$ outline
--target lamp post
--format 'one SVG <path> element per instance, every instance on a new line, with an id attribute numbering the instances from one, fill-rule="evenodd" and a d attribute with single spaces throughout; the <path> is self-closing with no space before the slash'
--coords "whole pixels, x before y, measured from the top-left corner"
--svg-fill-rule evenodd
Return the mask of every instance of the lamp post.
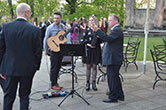
<path id="1" fill-rule="evenodd" d="M 63 19 L 63 15 L 64 9 L 63 5 L 60 5 L 61 13 Z"/>
<path id="2" fill-rule="evenodd" d="M 144 48 L 144 55 L 143 68 L 143 74 L 145 74 L 146 70 L 146 62 L 147 48 L 147 42 L 149 31 L 149 10 L 150 0 L 148 0 L 147 8 L 146 13 L 146 19 L 144 31 L 145 35 Z"/>

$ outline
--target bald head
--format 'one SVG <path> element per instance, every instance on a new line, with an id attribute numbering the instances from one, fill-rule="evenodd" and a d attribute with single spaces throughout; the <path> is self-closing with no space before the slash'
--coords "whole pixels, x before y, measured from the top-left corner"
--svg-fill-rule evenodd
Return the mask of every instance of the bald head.
<path id="1" fill-rule="evenodd" d="M 29 5 L 25 3 L 21 3 L 17 6 L 16 11 L 16 13 L 18 17 L 25 17 L 25 13 L 28 11 L 32 12 L 31 11 L 31 9 Z"/>

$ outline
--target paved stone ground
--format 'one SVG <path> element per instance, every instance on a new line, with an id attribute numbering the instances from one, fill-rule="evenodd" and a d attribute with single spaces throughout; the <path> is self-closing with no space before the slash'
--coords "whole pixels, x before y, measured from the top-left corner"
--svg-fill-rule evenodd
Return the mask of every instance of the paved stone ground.
<path id="1" fill-rule="evenodd" d="M 155 75 L 152 62 L 147 62 L 147 70 L 145 75 L 142 74 L 142 62 L 137 62 L 139 66 L 139 70 L 136 70 L 134 65 L 131 64 L 128 68 L 127 72 L 124 71 L 124 67 L 122 65 L 121 69 L 121 73 L 124 79 L 124 82 L 122 82 L 125 95 L 125 101 L 120 101 L 117 103 L 104 103 L 101 101 L 107 97 L 106 93 L 107 89 L 107 81 L 100 82 L 97 86 L 99 91 L 95 92 L 92 89 L 88 92 L 86 92 L 84 87 L 85 87 L 86 78 L 85 73 L 86 75 L 86 67 L 82 65 L 81 61 L 77 61 L 75 72 L 77 73 L 78 77 L 78 83 L 75 83 L 75 88 L 77 92 L 87 100 L 90 104 L 91 105 L 88 105 L 80 98 L 75 95 L 74 96 L 73 98 L 70 96 L 64 101 L 60 107 L 58 107 L 58 105 L 64 97 L 57 97 L 46 99 L 42 99 L 42 94 L 52 91 L 51 89 L 50 91 L 49 73 L 47 67 L 49 67 L 49 58 L 43 55 L 41 67 L 40 71 L 36 74 L 33 82 L 32 93 L 30 103 L 31 110 L 157 110 L 166 110 L 166 82 L 162 82 L 157 83 L 155 90 L 151 89 L 154 82 L 154 77 Z M 64 74 L 60 76 L 60 80 L 59 81 L 60 85 L 64 87 L 64 89 L 62 90 L 70 91 L 72 83 L 71 82 L 71 74 Z M 14 110 L 19 110 L 19 98 L 17 95 L 15 102 L 13 106 Z M 3 95 L 2 91 L 0 89 L 0 109 L 2 109 Z M 37 93 L 35 94 L 33 96 L 33 93 Z M 99 76 L 100 72 L 98 72 Z"/>

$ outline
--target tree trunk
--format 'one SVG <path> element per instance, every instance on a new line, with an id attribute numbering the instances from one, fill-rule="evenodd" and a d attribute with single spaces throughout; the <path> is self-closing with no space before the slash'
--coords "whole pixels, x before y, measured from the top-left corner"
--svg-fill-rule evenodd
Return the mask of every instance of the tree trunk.
<path id="1" fill-rule="evenodd" d="M 8 0 L 9 7 L 10 9 L 11 19 L 13 19 L 14 18 L 14 14 L 12 4 L 12 0 Z"/>
<path id="2" fill-rule="evenodd" d="M 70 10 L 70 14 L 72 14 L 76 12 L 77 2 L 77 0 L 67 0 L 65 1 L 69 4 Z"/>
<path id="3" fill-rule="evenodd" d="M 73 1 L 73 3 L 71 3 L 70 8 L 70 14 L 72 14 L 76 12 L 76 5 Z"/>

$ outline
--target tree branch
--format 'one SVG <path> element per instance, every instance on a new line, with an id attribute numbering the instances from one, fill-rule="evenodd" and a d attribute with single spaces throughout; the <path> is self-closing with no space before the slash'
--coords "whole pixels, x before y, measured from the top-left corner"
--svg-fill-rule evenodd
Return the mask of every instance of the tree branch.
<path id="1" fill-rule="evenodd" d="M 68 1 L 68 4 L 71 4 L 71 1 L 70 0 L 66 0 L 67 3 Z"/>

